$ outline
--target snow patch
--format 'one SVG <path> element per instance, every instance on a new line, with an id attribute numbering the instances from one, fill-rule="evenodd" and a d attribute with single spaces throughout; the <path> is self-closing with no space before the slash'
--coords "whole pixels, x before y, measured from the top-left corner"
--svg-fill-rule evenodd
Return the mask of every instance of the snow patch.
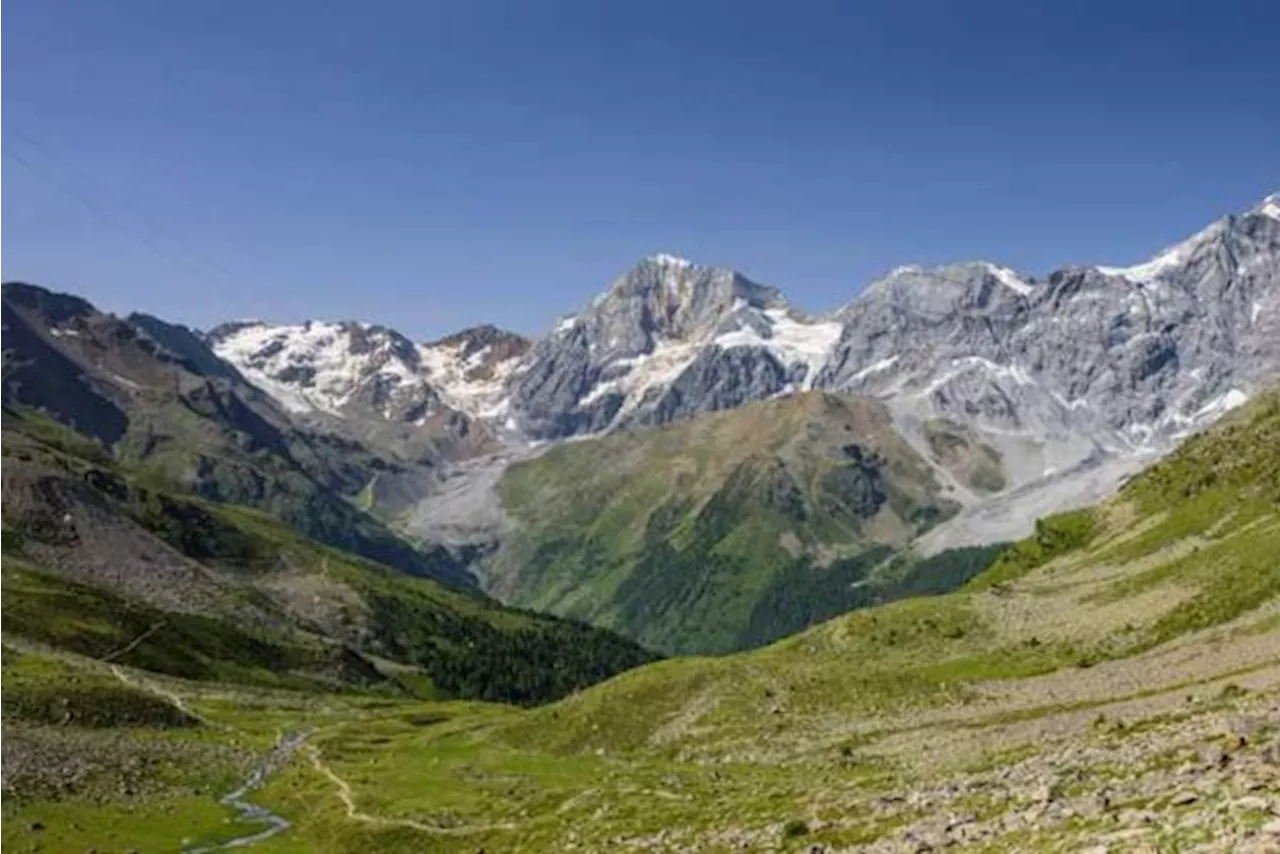
<path id="1" fill-rule="evenodd" d="M 1097 266 L 1095 269 L 1104 274 L 1118 276 L 1139 284 L 1148 285 L 1153 283 L 1164 274 L 1186 264 L 1191 258 L 1204 240 L 1216 234 L 1221 228 L 1220 223 L 1215 223 L 1188 239 L 1163 251 L 1147 262 L 1128 267 Z"/>
<path id="2" fill-rule="evenodd" d="M 983 267 L 1002 284 L 1024 297 L 1030 295 L 1034 289 L 1030 284 L 1023 280 L 1011 269 L 998 265 L 984 262 Z"/>
<path id="3" fill-rule="evenodd" d="M 888 369 L 898 362 L 898 356 L 897 355 L 879 360 L 861 369 L 851 377 L 851 381 L 856 382 L 874 374 Z"/>
<path id="4" fill-rule="evenodd" d="M 664 266 L 669 266 L 682 268 L 686 268 L 694 266 L 692 262 L 687 259 L 667 253 L 657 253 L 647 257 L 647 261 Z"/>
<path id="5" fill-rule="evenodd" d="M 578 402 L 580 406 L 588 405 L 594 401 L 609 394 L 621 394 L 625 399 L 619 411 L 619 416 L 636 408 L 651 388 L 668 384 L 676 379 L 696 357 L 699 347 L 693 343 L 661 340 L 652 352 L 638 356 L 619 359 L 609 364 L 611 370 L 625 370 L 622 375 L 598 384 Z"/>
<path id="6" fill-rule="evenodd" d="M 1280 193 L 1276 193 L 1268 196 L 1263 201 L 1255 210 L 1256 213 L 1275 219 L 1280 220 Z"/>
<path id="7" fill-rule="evenodd" d="M 806 365 L 806 371 L 801 390 L 809 390 L 843 333 L 843 326 L 839 322 L 798 320 L 785 309 L 768 309 L 761 313 L 768 326 L 769 334 L 763 337 L 755 328 L 746 325 L 718 336 L 710 342 L 724 349 L 747 346 L 761 347 L 769 351 L 785 366 Z"/>
<path id="8" fill-rule="evenodd" d="M 1055 401 L 1068 410 L 1090 409 L 1091 407 L 1088 401 L 1084 398 L 1077 398 L 1070 401 L 1067 400 L 1055 391 L 1050 391 L 1050 394 Z"/>
<path id="9" fill-rule="evenodd" d="M 1005 366 L 979 356 L 970 356 L 961 358 L 951 359 L 951 368 L 933 379 L 921 390 L 914 394 L 918 397 L 925 397 L 931 395 L 944 385 L 957 377 L 976 369 L 984 371 L 996 379 L 1010 379 L 1018 385 L 1038 385 L 1022 365 Z"/>
<path id="10" fill-rule="evenodd" d="M 1193 420 L 1198 421 L 1205 419 L 1213 420 L 1248 401 L 1248 395 L 1238 389 L 1233 388 L 1222 395 L 1210 401 L 1206 404 L 1192 416 Z"/>
<path id="11" fill-rule="evenodd" d="M 130 379 L 112 371 L 111 375 L 112 379 L 130 389 L 136 390 L 140 388 L 138 384 Z"/>

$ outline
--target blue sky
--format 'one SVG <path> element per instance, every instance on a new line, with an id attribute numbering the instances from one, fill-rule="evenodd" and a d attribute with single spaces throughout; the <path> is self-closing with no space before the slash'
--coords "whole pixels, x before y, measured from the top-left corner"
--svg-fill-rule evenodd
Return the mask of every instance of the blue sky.
<path id="1" fill-rule="evenodd" d="M 7 0 L 3 27 L 3 275 L 79 292 L 112 311 L 140 309 L 199 326 L 248 315 L 274 320 L 353 318 L 387 323 L 421 339 L 485 320 L 535 334 L 586 301 L 639 258 L 660 250 L 740 269 L 814 311 L 833 309 L 892 266 L 987 257 L 1037 275 L 1068 262 L 1131 263 L 1280 187 L 1279 3 L 898 0 L 763 2 L 346 2 L 211 0 Z"/>

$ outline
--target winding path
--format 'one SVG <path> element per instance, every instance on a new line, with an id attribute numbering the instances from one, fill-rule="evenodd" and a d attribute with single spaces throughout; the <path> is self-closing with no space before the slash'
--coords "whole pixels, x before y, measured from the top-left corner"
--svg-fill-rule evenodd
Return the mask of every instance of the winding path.
<path id="1" fill-rule="evenodd" d="M 293 826 L 288 819 L 248 800 L 248 795 L 262 786 L 270 775 L 284 766 L 303 745 L 313 730 L 309 729 L 282 733 L 273 749 L 258 762 L 241 785 L 219 799 L 219 803 L 238 811 L 237 821 L 265 824 L 265 829 L 215 844 L 183 848 L 184 854 L 204 854 L 223 849 L 246 848 L 286 831 Z M 315 770 L 335 785 L 347 819 L 381 827 L 404 827 L 425 833 L 442 836 L 457 836 L 516 829 L 516 823 L 501 823 L 447 827 L 427 824 L 410 819 L 381 817 L 360 811 L 356 805 L 351 785 L 323 762 L 320 752 L 315 746 L 308 746 L 308 755 Z M 193 709 L 177 694 L 161 686 L 128 674 L 114 663 L 110 668 L 116 679 L 129 686 L 147 691 L 161 697 L 187 715 L 207 726 L 223 729 L 230 728 L 205 718 Z"/>
<path id="2" fill-rule="evenodd" d="M 160 620 L 153 624 L 124 646 L 99 659 L 104 663 L 108 663 L 129 653 L 145 640 L 165 626 L 166 620 Z"/>
<path id="3" fill-rule="evenodd" d="M 113 675 L 121 682 L 128 686 L 152 693 L 164 699 L 185 714 L 203 725 L 218 729 L 227 729 L 223 725 L 214 723 L 194 710 L 176 693 L 148 681 L 128 676 L 119 666 L 112 664 L 110 668 Z"/>
<path id="4" fill-rule="evenodd" d="M 391 827 L 405 827 L 426 833 L 445 836 L 458 836 L 502 830 L 515 830 L 517 825 L 510 823 L 445 827 L 430 825 L 409 819 L 386 818 L 359 811 L 356 805 L 350 784 L 338 775 L 322 761 L 319 750 L 312 745 L 308 750 L 312 764 L 316 770 L 332 782 L 337 788 L 337 795 L 344 805 L 348 819 L 378 826 Z"/>

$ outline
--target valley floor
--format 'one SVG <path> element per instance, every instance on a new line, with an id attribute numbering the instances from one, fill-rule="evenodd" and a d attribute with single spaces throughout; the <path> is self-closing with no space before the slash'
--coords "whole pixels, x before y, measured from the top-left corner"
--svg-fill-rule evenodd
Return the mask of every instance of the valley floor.
<path id="1" fill-rule="evenodd" d="M 689 741 L 711 708 L 697 693 L 650 732 L 642 749 L 544 749 L 525 718 L 554 729 L 557 715 L 483 704 L 431 703 L 257 691 L 182 682 L 83 660 L 59 660 L 152 693 L 202 725 L 145 739 L 125 749 L 126 763 L 147 763 L 157 742 L 202 765 L 200 769 L 146 765 L 147 773 L 172 779 L 167 787 L 116 780 L 107 788 L 32 799 L 30 775 L 69 773 L 41 749 L 63 737 L 56 727 L 5 727 L 4 843 L 10 851 L 152 851 L 203 850 L 273 829 L 266 817 L 285 820 L 251 846 L 258 851 L 685 851 L 762 850 L 899 852 L 953 847 L 981 851 L 1272 851 L 1280 849 L 1280 608 L 1271 607 L 1134 657 L 1027 678 L 974 682 L 962 701 L 900 715 L 872 715 L 847 730 L 833 750 L 829 731 L 811 739 L 814 718 L 791 715 L 784 698 L 754 726 L 756 749 L 666 749 Z M 244 799 L 264 809 L 249 822 L 217 799 L 261 768 L 261 759 L 287 739 L 292 747 Z M 82 777 L 114 759 L 79 750 Z M 39 650 L 13 650 L 20 668 L 45 658 Z"/>

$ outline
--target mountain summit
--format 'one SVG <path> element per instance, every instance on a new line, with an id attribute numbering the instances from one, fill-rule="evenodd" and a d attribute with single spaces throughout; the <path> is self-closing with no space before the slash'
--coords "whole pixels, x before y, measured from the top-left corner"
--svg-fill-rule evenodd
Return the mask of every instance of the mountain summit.
<path id="1" fill-rule="evenodd" d="M 511 409 L 520 427 L 533 438 L 547 439 L 630 424 L 663 423 L 683 415 L 726 408 L 810 385 L 840 332 L 836 323 L 811 320 L 789 306 L 778 290 L 754 282 L 734 270 L 700 266 L 673 256 L 655 255 L 642 261 L 581 312 L 560 322 L 551 335 L 536 345 L 512 390 Z"/>

